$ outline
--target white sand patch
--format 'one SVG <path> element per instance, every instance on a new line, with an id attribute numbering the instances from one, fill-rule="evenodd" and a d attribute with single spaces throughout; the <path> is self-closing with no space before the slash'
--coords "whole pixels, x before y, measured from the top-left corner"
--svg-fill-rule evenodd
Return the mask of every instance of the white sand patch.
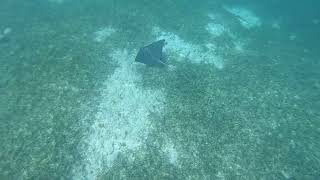
<path id="1" fill-rule="evenodd" d="M 229 28 L 222 24 L 216 23 L 214 23 L 218 20 L 217 16 L 219 16 L 212 13 L 209 13 L 207 16 L 214 22 L 209 22 L 207 26 L 206 25 L 206 30 L 212 35 L 210 36 L 217 37 L 223 35 L 228 36 L 232 39 L 232 43 L 231 46 L 233 46 L 233 50 L 238 53 L 243 53 L 245 52 L 245 48 L 247 44 L 247 41 L 240 38 L 233 32 Z M 217 67 L 220 69 L 222 69 L 224 65 L 224 63 L 221 58 L 217 58 L 215 62 L 216 67 Z M 215 44 L 211 43 L 207 43 L 206 46 L 209 50 L 213 52 L 216 48 L 217 49 Z M 226 48 L 230 51 L 229 47 Z"/>
<path id="2" fill-rule="evenodd" d="M 226 28 L 223 25 L 215 23 L 208 23 L 206 27 L 206 29 L 213 37 L 217 37 L 222 35 L 222 34 L 226 32 Z"/>
<path id="3" fill-rule="evenodd" d="M 219 56 L 218 55 L 215 59 L 215 61 L 213 62 L 216 68 L 220 69 L 220 70 L 224 68 L 224 64 L 225 64 L 223 59 Z"/>
<path id="4" fill-rule="evenodd" d="M 297 39 L 297 38 L 296 34 L 290 34 L 289 36 L 289 40 L 293 41 Z"/>
<path id="5" fill-rule="evenodd" d="M 74 171 L 75 179 L 96 179 L 102 173 L 112 166 L 114 161 L 120 153 L 125 156 L 130 151 L 138 151 L 145 141 L 152 127 L 149 118 L 150 113 L 162 113 L 164 105 L 164 95 L 162 91 L 143 89 L 135 84 L 141 80 L 141 76 L 136 70 L 136 66 L 132 63 L 134 59 L 134 55 L 124 50 L 122 51 L 118 50 L 111 54 L 112 59 L 116 60 L 120 66 L 115 71 L 113 75 L 109 77 L 105 83 L 105 87 L 101 93 L 101 101 L 99 102 L 98 111 L 95 121 L 90 129 L 89 135 L 84 139 L 83 154 L 85 156 L 83 167 L 77 167 Z"/>
<path id="6" fill-rule="evenodd" d="M 275 29 L 280 30 L 281 28 L 281 27 L 279 22 L 273 22 L 271 25 L 272 28 Z"/>
<path id="7" fill-rule="evenodd" d="M 207 16 L 209 17 L 210 21 L 206 26 L 205 29 L 206 27 L 206 29 L 212 36 L 217 37 L 225 33 L 227 33 L 229 32 L 229 28 L 228 30 L 222 23 L 219 23 L 219 19 L 221 19 L 219 14 L 208 13 Z"/>
<path id="8" fill-rule="evenodd" d="M 241 53 L 245 52 L 245 44 L 246 46 L 245 42 L 239 39 L 237 39 L 233 41 L 235 51 Z"/>
<path id="9" fill-rule="evenodd" d="M 117 31 L 113 28 L 109 26 L 108 27 L 100 28 L 98 31 L 94 32 L 94 41 L 98 42 L 102 42 L 104 41 L 110 36 Z"/>
<path id="10" fill-rule="evenodd" d="M 187 42 L 174 33 L 162 31 L 158 26 L 153 29 L 153 33 L 157 40 L 164 39 L 166 40 L 167 44 L 164 48 L 165 49 L 163 50 L 176 55 L 175 60 L 182 61 L 189 60 L 188 62 L 197 64 L 201 63 L 212 64 L 216 66 L 217 68 L 222 69 L 223 67 L 223 59 L 219 56 L 217 54 L 215 50 L 217 49 L 209 49 L 205 45 L 203 46 L 198 45 Z"/>
<path id="11" fill-rule="evenodd" d="M 164 151 L 167 155 L 168 159 L 171 164 L 176 166 L 177 164 L 178 166 L 178 152 L 173 144 L 170 142 L 171 143 L 167 143 L 165 147 Z"/>
<path id="12" fill-rule="evenodd" d="M 241 25 L 248 29 L 261 26 L 262 23 L 261 22 L 260 18 L 256 16 L 253 12 L 248 9 L 241 7 L 232 7 L 224 6 L 225 9 L 232 14 L 237 17 L 238 20 L 240 21 Z"/>
<path id="13" fill-rule="evenodd" d="M 6 28 L 2 31 L 0 29 L 0 41 L 7 37 L 12 31 L 12 29 L 8 27 Z"/>
<path id="14" fill-rule="evenodd" d="M 211 20 L 215 21 L 217 19 L 217 15 L 212 13 L 208 13 L 207 15 Z"/>
<path id="15" fill-rule="evenodd" d="M 11 33 L 12 31 L 12 29 L 8 27 L 3 30 L 3 35 L 7 35 Z"/>

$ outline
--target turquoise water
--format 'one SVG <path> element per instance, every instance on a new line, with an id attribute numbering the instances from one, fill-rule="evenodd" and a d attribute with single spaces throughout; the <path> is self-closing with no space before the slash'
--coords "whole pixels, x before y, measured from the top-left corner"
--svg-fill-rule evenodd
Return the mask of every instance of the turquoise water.
<path id="1" fill-rule="evenodd" d="M 0 179 L 205 179 L 302 179 L 311 180 L 320 178 L 320 70 L 320 49 L 319 42 L 320 24 L 319 3 L 287 1 L 209 1 L 193 2 L 181 0 L 176 1 L 82 0 L 39 0 L 33 1 L 1 0 L 0 9 Z M 160 39 L 165 39 L 167 43 L 164 49 L 168 65 L 162 68 L 145 66 L 134 61 L 139 48 Z"/>

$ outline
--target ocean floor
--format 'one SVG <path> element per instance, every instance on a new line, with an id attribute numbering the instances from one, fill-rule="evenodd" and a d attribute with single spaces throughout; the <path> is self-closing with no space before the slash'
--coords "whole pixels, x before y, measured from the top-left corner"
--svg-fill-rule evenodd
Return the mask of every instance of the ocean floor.
<path id="1" fill-rule="evenodd" d="M 184 1 L 154 1 L 146 2 L 121 0 L 117 1 L 57 0 L 22 2 L 5 0 L 1 2 L 0 11 L 0 125 L 0 179 L 194 179 L 320 179 L 320 110 L 320 49 L 316 36 L 320 31 L 319 17 L 305 19 L 303 28 L 292 25 L 286 17 L 268 13 L 267 9 L 259 8 L 259 4 L 252 5 L 217 1 L 189 4 Z M 164 50 L 168 65 L 162 68 L 149 67 L 134 61 L 139 48 L 160 39 L 166 39 Z"/>

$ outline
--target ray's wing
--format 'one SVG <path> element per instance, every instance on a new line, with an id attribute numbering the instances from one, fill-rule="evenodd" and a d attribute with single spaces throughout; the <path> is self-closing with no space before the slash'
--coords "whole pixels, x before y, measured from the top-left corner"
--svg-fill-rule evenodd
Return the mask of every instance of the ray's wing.
<path id="1" fill-rule="evenodd" d="M 165 40 L 160 40 L 141 48 L 138 53 L 135 60 L 138 62 L 145 63 L 143 64 L 150 65 L 162 65 L 164 64 L 163 60 L 163 56 L 162 51 L 165 44 Z"/>

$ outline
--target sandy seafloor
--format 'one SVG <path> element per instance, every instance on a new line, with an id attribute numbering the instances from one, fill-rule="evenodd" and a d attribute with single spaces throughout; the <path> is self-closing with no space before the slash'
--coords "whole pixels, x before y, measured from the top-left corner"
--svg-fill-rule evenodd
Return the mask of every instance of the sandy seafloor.
<path id="1" fill-rule="evenodd" d="M 1 0 L 0 13 L 0 179 L 138 179 L 183 179 L 198 180 L 221 179 L 300 179 L 311 180 L 320 178 L 320 47 L 319 43 L 320 17 L 312 7 L 317 5 L 279 2 L 221 1 L 193 2 L 182 0 L 173 1 L 111 0 L 40 0 L 29 1 Z M 167 43 L 164 50 L 167 57 L 168 66 L 164 68 L 153 68 L 134 62 L 138 48 L 159 39 L 165 39 Z"/>

